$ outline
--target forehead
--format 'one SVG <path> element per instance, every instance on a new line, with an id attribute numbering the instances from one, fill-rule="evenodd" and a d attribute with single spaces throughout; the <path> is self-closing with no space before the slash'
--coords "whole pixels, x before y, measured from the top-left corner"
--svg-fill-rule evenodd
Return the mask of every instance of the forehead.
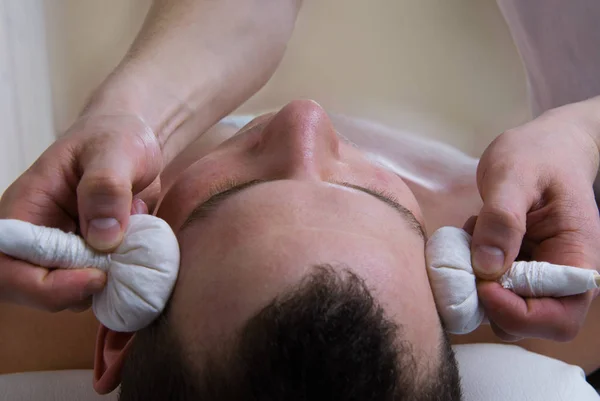
<path id="1" fill-rule="evenodd" d="M 228 199 L 206 220 L 196 223 L 181 234 L 182 265 L 178 287 L 174 297 L 178 304 L 195 305 L 194 314 L 227 316 L 227 321 L 220 320 L 219 327 L 233 326 L 279 294 L 282 290 L 295 284 L 315 265 L 330 264 L 340 269 L 349 268 L 365 280 L 368 286 L 377 292 L 416 297 L 422 292 L 412 278 L 425 276 L 423 241 L 392 208 L 366 194 L 336 188 L 307 186 L 297 183 L 273 182 L 251 188 Z M 183 288 L 192 285 L 193 291 Z"/>
<path id="2" fill-rule="evenodd" d="M 365 194 L 331 188 L 310 188 L 299 184 L 289 185 L 278 181 L 251 188 L 228 199 L 208 219 L 195 223 L 180 235 L 182 255 L 181 276 L 184 280 L 186 274 L 204 276 L 203 283 L 219 283 L 234 291 L 242 293 L 272 282 L 291 284 L 315 264 L 333 264 L 340 267 L 347 266 L 374 279 L 385 281 L 394 270 L 408 266 L 424 273 L 424 245 L 422 239 L 392 208 Z"/>

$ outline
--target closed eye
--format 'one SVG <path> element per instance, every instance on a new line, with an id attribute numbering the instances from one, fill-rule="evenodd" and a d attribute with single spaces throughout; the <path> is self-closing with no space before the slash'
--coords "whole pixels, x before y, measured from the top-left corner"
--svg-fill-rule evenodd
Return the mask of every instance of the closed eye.
<path id="1" fill-rule="evenodd" d="M 184 230 L 193 222 L 205 218 L 219 206 L 220 204 L 233 195 L 251 187 L 276 180 L 254 180 L 243 183 L 236 183 L 235 180 L 229 179 L 216 185 L 212 189 L 213 193 L 208 200 L 202 203 L 193 210 L 179 230 Z M 368 194 L 385 203 L 389 206 L 396 210 L 415 232 L 425 241 L 426 237 L 425 231 L 422 225 L 410 210 L 398 203 L 397 199 L 394 195 L 387 191 L 383 191 L 376 188 L 367 188 L 357 185 L 345 182 L 331 182 L 334 184 L 357 190 Z"/>

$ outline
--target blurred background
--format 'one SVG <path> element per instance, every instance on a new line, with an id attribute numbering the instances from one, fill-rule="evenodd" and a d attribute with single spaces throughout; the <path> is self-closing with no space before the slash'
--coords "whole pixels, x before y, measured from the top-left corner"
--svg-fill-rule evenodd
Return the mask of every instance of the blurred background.
<path id="1" fill-rule="evenodd" d="M 276 74 L 262 90 L 240 108 L 239 113 L 255 113 L 280 106 L 293 98 L 311 98 L 319 102 L 326 110 L 369 119 L 420 135 L 443 140 L 476 157 L 497 134 L 529 119 L 525 75 L 507 28 L 494 0 L 304 0 L 304 5 L 286 55 Z M 142 24 L 151 0 L 0 0 L 0 185 L 0 193 L 62 132 L 73 122 L 91 92 L 121 59 Z"/>

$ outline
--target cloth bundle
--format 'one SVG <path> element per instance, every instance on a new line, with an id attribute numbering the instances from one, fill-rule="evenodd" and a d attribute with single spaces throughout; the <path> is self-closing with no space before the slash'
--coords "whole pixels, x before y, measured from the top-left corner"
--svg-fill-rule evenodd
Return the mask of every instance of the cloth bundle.
<path id="1" fill-rule="evenodd" d="M 455 334 L 466 334 L 474 330 L 486 320 L 484 311 L 478 299 L 475 276 L 471 263 L 471 236 L 463 230 L 455 227 L 442 227 L 431 236 L 426 245 L 426 260 L 429 278 L 438 311 L 449 332 Z M 596 271 L 569 266 L 551 264 L 546 262 L 520 262 L 514 262 L 510 268 L 498 281 L 504 287 L 523 297 L 563 297 L 582 293 L 600 287 L 600 276 Z"/>
<path id="2" fill-rule="evenodd" d="M 49 268 L 72 268 L 93 267 L 107 272 L 108 278 L 106 286 L 102 292 L 93 297 L 93 311 L 100 322 L 112 330 L 123 332 L 132 332 L 147 326 L 161 313 L 169 299 L 178 275 L 180 254 L 176 236 L 166 222 L 154 216 L 141 214 L 131 216 L 130 223 L 120 246 L 111 254 L 101 253 L 90 248 L 81 237 L 53 228 L 42 227 L 18 220 L 0 220 L 0 252 L 33 264 Z M 463 230 L 453 227 L 442 227 L 429 238 L 426 247 L 426 257 L 428 273 L 437 308 L 449 332 L 455 334 L 465 334 L 474 330 L 487 319 L 478 298 L 475 277 L 471 264 L 470 235 Z M 502 286 L 524 297 L 560 297 L 578 294 L 600 287 L 600 276 L 596 271 L 541 262 L 517 262 L 498 280 Z"/>
<path id="3" fill-rule="evenodd" d="M 149 325 L 163 310 L 174 287 L 178 272 L 180 255 L 178 242 L 175 235 L 168 224 L 161 219 L 150 215 L 140 214 L 130 216 L 130 222 L 120 246 L 111 254 L 98 252 L 89 247 L 81 237 L 71 233 L 66 233 L 58 229 L 38 226 L 19 220 L 0 220 L 0 252 L 13 257 L 47 268 L 96 268 L 107 272 L 107 282 L 104 290 L 93 297 L 93 311 L 100 322 L 112 330 L 122 332 L 133 332 Z"/>

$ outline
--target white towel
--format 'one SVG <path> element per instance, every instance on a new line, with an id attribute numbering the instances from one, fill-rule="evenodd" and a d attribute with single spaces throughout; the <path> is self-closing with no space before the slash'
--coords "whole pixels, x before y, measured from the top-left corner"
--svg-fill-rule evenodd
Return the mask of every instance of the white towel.
<path id="1" fill-rule="evenodd" d="M 103 291 L 93 297 L 93 311 L 100 322 L 112 330 L 123 332 L 131 332 L 136 331 L 150 324 L 163 310 L 173 289 L 179 269 L 179 246 L 175 235 L 168 224 L 159 218 L 149 215 L 140 214 L 130 216 L 130 222 L 121 244 L 112 254 L 100 253 L 89 247 L 81 237 L 71 233 L 66 233 L 58 229 L 36 226 L 27 222 L 16 220 L 0 220 L 0 252 L 36 265 L 49 268 L 98 268 L 108 273 L 107 284 Z"/>
<path id="2" fill-rule="evenodd" d="M 478 298 L 476 287 L 476 280 L 471 263 L 471 236 L 463 230 L 455 227 L 442 227 L 429 238 L 426 247 L 426 260 L 429 277 L 437 308 L 449 332 L 455 334 L 466 334 L 474 330 L 487 319 Z M 502 286 L 523 297 L 561 297 L 579 294 L 598 287 L 598 273 L 593 270 L 534 261 L 532 262 L 515 262 L 512 266 L 499 280 Z"/>

